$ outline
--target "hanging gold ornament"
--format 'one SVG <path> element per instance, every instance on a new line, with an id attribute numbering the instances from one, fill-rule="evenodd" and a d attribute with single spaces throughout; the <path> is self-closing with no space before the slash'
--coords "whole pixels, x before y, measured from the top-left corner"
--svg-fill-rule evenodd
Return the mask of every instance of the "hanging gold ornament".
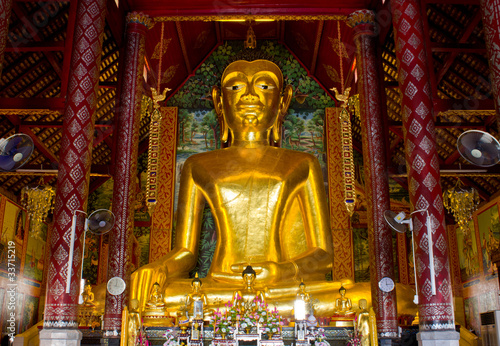
<path id="1" fill-rule="evenodd" d="M 27 185 L 21 190 L 22 196 L 21 204 L 27 211 L 30 224 L 30 233 L 36 238 L 41 238 L 42 228 L 42 223 L 46 221 L 48 214 L 54 210 L 54 203 L 55 189 L 50 185 L 43 184 L 42 178 L 37 185 Z"/>
<path id="2" fill-rule="evenodd" d="M 160 139 L 161 119 L 160 103 L 166 99 L 166 93 L 172 89 L 166 88 L 161 92 L 160 83 L 161 85 L 161 73 L 164 37 L 164 23 L 162 23 L 161 30 L 160 49 L 158 73 L 157 88 L 151 88 L 153 107 L 153 111 L 151 115 L 149 136 L 148 159 L 147 184 L 147 193 L 146 202 L 149 214 L 152 216 L 157 202 L 159 168 Z"/>
<path id="3" fill-rule="evenodd" d="M 471 187 L 465 187 L 460 179 L 457 179 L 457 182 L 453 188 L 446 190 L 443 194 L 443 203 L 446 209 L 450 211 L 454 217 L 459 229 L 466 235 L 470 233 L 469 222 L 472 218 L 473 214 L 476 210 L 480 200 L 477 190 Z"/>
<path id="4" fill-rule="evenodd" d="M 344 202 L 347 210 L 350 216 L 353 215 L 356 202 L 355 175 L 355 170 L 352 143 L 352 133 L 350 115 L 347 109 L 348 108 L 349 94 L 351 89 L 350 87 L 344 90 L 344 82 L 342 57 L 340 57 L 340 79 L 342 91 L 340 94 L 335 87 L 329 89 L 335 93 L 335 98 L 341 103 L 340 106 L 342 109 L 339 116 L 340 120 L 341 130 L 342 159 L 344 172 Z M 340 43 L 341 45 L 340 23 L 338 20 L 337 23 L 339 51 L 341 51 Z"/>

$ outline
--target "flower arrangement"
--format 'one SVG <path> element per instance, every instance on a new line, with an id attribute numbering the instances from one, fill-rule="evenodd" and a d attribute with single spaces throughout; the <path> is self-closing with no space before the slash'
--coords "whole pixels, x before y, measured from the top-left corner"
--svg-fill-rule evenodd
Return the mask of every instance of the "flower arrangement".
<path id="1" fill-rule="evenodd" d="M 355 327 L 353 332 L 347 331 L 347 333 L 349 337 L 346 343 L 346 346 L 361 346 L 361 339 L 358 333 L 356 328 Z"/>
<path id="2" fill-rule="evenodd" d="M 267 333 L 275 334 L 280 333 L 281 328 L 281 318 L 278 311 L 276 307 L 272 310 L 269 309 L 266 303 L 261 303 L 257 310 L 259 317 L 259 323 L 262 327 L 262 332 Z"/>
<path id="3" fill-rule="evenodd" d="M 162 345 L 165 346 L 179 346 L 179 344 L 177 340 L 177 338 L 173 329 L 168 329 L 164 335 L 162 335 L 166 338 L 166 342 Z"/>
<path id="4" fill-rule="evenodd" d="M 327 341 L 326 340 L 324 332 L 325 332 L 324 328 L 320 328 L 315 331 L 313 336 L 315 337 L 314 345 L 317 346 L 330 346 L 329 342 Z"/>
<path id="5" fill-rule="evenodd" d="M 214 318 L 215 318 L 213 326 L 214 330 L 214 334 L 226 334 L 231 333 L 235 330 L 233 326 L 236 321 L 236 318 L 233 318 L 233 313 L 231 310 L 221 311 L 220 312 L 218 308 L 214 313 Z"/>

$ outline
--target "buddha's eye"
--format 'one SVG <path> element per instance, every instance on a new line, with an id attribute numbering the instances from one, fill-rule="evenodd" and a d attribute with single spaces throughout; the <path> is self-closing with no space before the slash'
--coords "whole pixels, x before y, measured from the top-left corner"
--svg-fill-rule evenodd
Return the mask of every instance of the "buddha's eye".
<path id="1" fill-rule="evenodd" d="M 269 90 L 275 88 L 273 87 L 275 86 L 262 83 L 260 83 L 256 85 L 256 87 L 261 89 L 264 90 Z"/>
<path id="2" fill-rule="evenodd" d="M 226 87 L 227 90 L 236 91 L 243 89 L 244 85 L 242 84 L 237 84 L 230 86 Z"/>

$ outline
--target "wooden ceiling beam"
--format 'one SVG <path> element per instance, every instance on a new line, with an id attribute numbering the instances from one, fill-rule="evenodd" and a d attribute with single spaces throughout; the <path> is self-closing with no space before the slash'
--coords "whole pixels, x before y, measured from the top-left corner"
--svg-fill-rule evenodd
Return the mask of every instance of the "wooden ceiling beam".
<path id="1" fill-rule="evenodd" d="M 39 29 L 35 27 L 33 23 L 28 20 L 29 15 L 19 4 L 14 2 L 12 8 L 12 9 L 16 15 L 24 25 L 24 26 L 31 36 L 35 42 L 43 42 L 43 39 L 38 35 Z M 41 53 L 43 53 L 49 62 L 56 73 L 58 74 L 59 78 L 62 78 L 62 71 L 60 67 L 60 63 L 57 60 L 54 54 L 50 51 L 45 51 Z"/>
<path id="2" fill-rule="evenodd" d="M 456 43 L 441 43 L 431 42 L 431 48 L 432 52 L 450 52 L 470 54 L 486 54 L 486 47 L 482 44 L 478 44 Z"/>
<path id="3" fill-rule="evenodd" d="M 481 15 L 481 11 L 477 11 L 476 13 L 465 29 L 461 38 L 458 43 L 465 44 L 481 20 L 482 16 Z M 460 52 L 454 51 L 449 55 L 447 59 L 444 63 L 436 78 L 437 78 L 437 84 L 439 84 L 442 79 L 453 63 Z"/>
<path id="4" fill-rule="evenodd" d="M 38 136 L 33 133 L 30 128 L 21 125 L 20 127 L 20 131 L 25 134 L 27 135 L 33 140 L 34 144 L 39 151 L 54 165 L 58 166 L 58 159 L 55 155 L 38 137 Z"/>
<path id="5" fill-rule="evenodd" d="M 64 111 L 65 99 L 61 97 L 56 98 L 0 98 L 0 109 L 17 109 L 21 110 L 26 109 L 43 109 L 60 111 Z"/>
<path id="6" fill-rule="evenodd" d="M 182 32 L 181 23 L 182 22 L 176 21 L 175 24 L 176 29 L 179 42 L 181 48 L 182 54 L 188 75 L 191 76 L 193 72 L 193 71 L 190 64 L 186 46 L 185 43 Z M 159 76 L 161 82 L 161 75 L 160 77 Z"/>
<path id="7" fill-rule="evenodd" d="M 314 45 L 314 49 L 311 60 L 311 64 L 310 73 L 313 74 L 315 73 L 316 65 L 317 65 L 318 55 L 319 50 L 321 41 L 324 24 L 324 21 L 321 20 L 317 22 L 316 35 L 316 39 Z"/>
<path id="8" fill-rule="evenodd" d="M 122 7 L 118 8 L 116 5 L 115 1 L 107 1 L 107 10 L 106 19 L 107 23 L 116 42 L 119 48 L 121 47 L 123 36 L 123 32 L 125 25 L 124 21 L 125 15 Z"/>
<path id="9" fill-rule="evenodd" d="M 13 45 L 12 43 L 8 43 L 5 49 L 6 52 L 37 52 L 60 51 L 64 50 L 64 41 L 46 41 L 44 42 L 35 42 L 21 43 L 17 43 Z"/>
<path id="10" fill-rule="evenodd" d="M 111 178 L 109 177 L 97 177 L 97 178 L 93 180 L 90 184 L 89 189 L 89 194 L 93 193 L 96 190 L 101 186 L 108 180 Z"/>
<path id="11" fill-rule="evenodd" d="M 433 99 L 434 109 L 435 113 L 448 111 L 449 110 L 495 110 L 494 100 L 490 99 L 484 99 L 480 100 L 476 99 Z"/>

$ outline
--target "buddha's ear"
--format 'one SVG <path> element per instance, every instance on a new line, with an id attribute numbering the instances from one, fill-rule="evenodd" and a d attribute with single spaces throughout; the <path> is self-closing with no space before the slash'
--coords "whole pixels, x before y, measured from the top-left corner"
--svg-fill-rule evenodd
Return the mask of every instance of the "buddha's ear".
<path id="1" fill-rule="evenodd" d="M 220 89 L 216 86 L 215 85 L 212 89 L 212 98 L 214 105 L 215 111 L 218 119 L 221 132 L 221 141 L 225 143 L 228 141 L 228 137 L 229 131 L 227 124 L 224 118 L 223 108 L 222 103 L 222 99 Z"/>
<path id="2" fill-rule="evenodd" d="M 293 88 L 291 85 L 287 85 L 284 90 L 283 96 L 281 98 L 279 108 L 279 112 L 274 123 L 272 129 L 274 143 L 279 143 L 281 132 L 281 126 L 283 119 L 287 112 L 293 95 Z"/>
<path id="3" fill-rule="evenodd" d="M 282 98 L 281 97 L 280 110 L 281 116 L 283 117 L 285 116 L 287 112 L 293 96 L 293 88 L 291 85 L 287 85 L 284 90 Z"/>

